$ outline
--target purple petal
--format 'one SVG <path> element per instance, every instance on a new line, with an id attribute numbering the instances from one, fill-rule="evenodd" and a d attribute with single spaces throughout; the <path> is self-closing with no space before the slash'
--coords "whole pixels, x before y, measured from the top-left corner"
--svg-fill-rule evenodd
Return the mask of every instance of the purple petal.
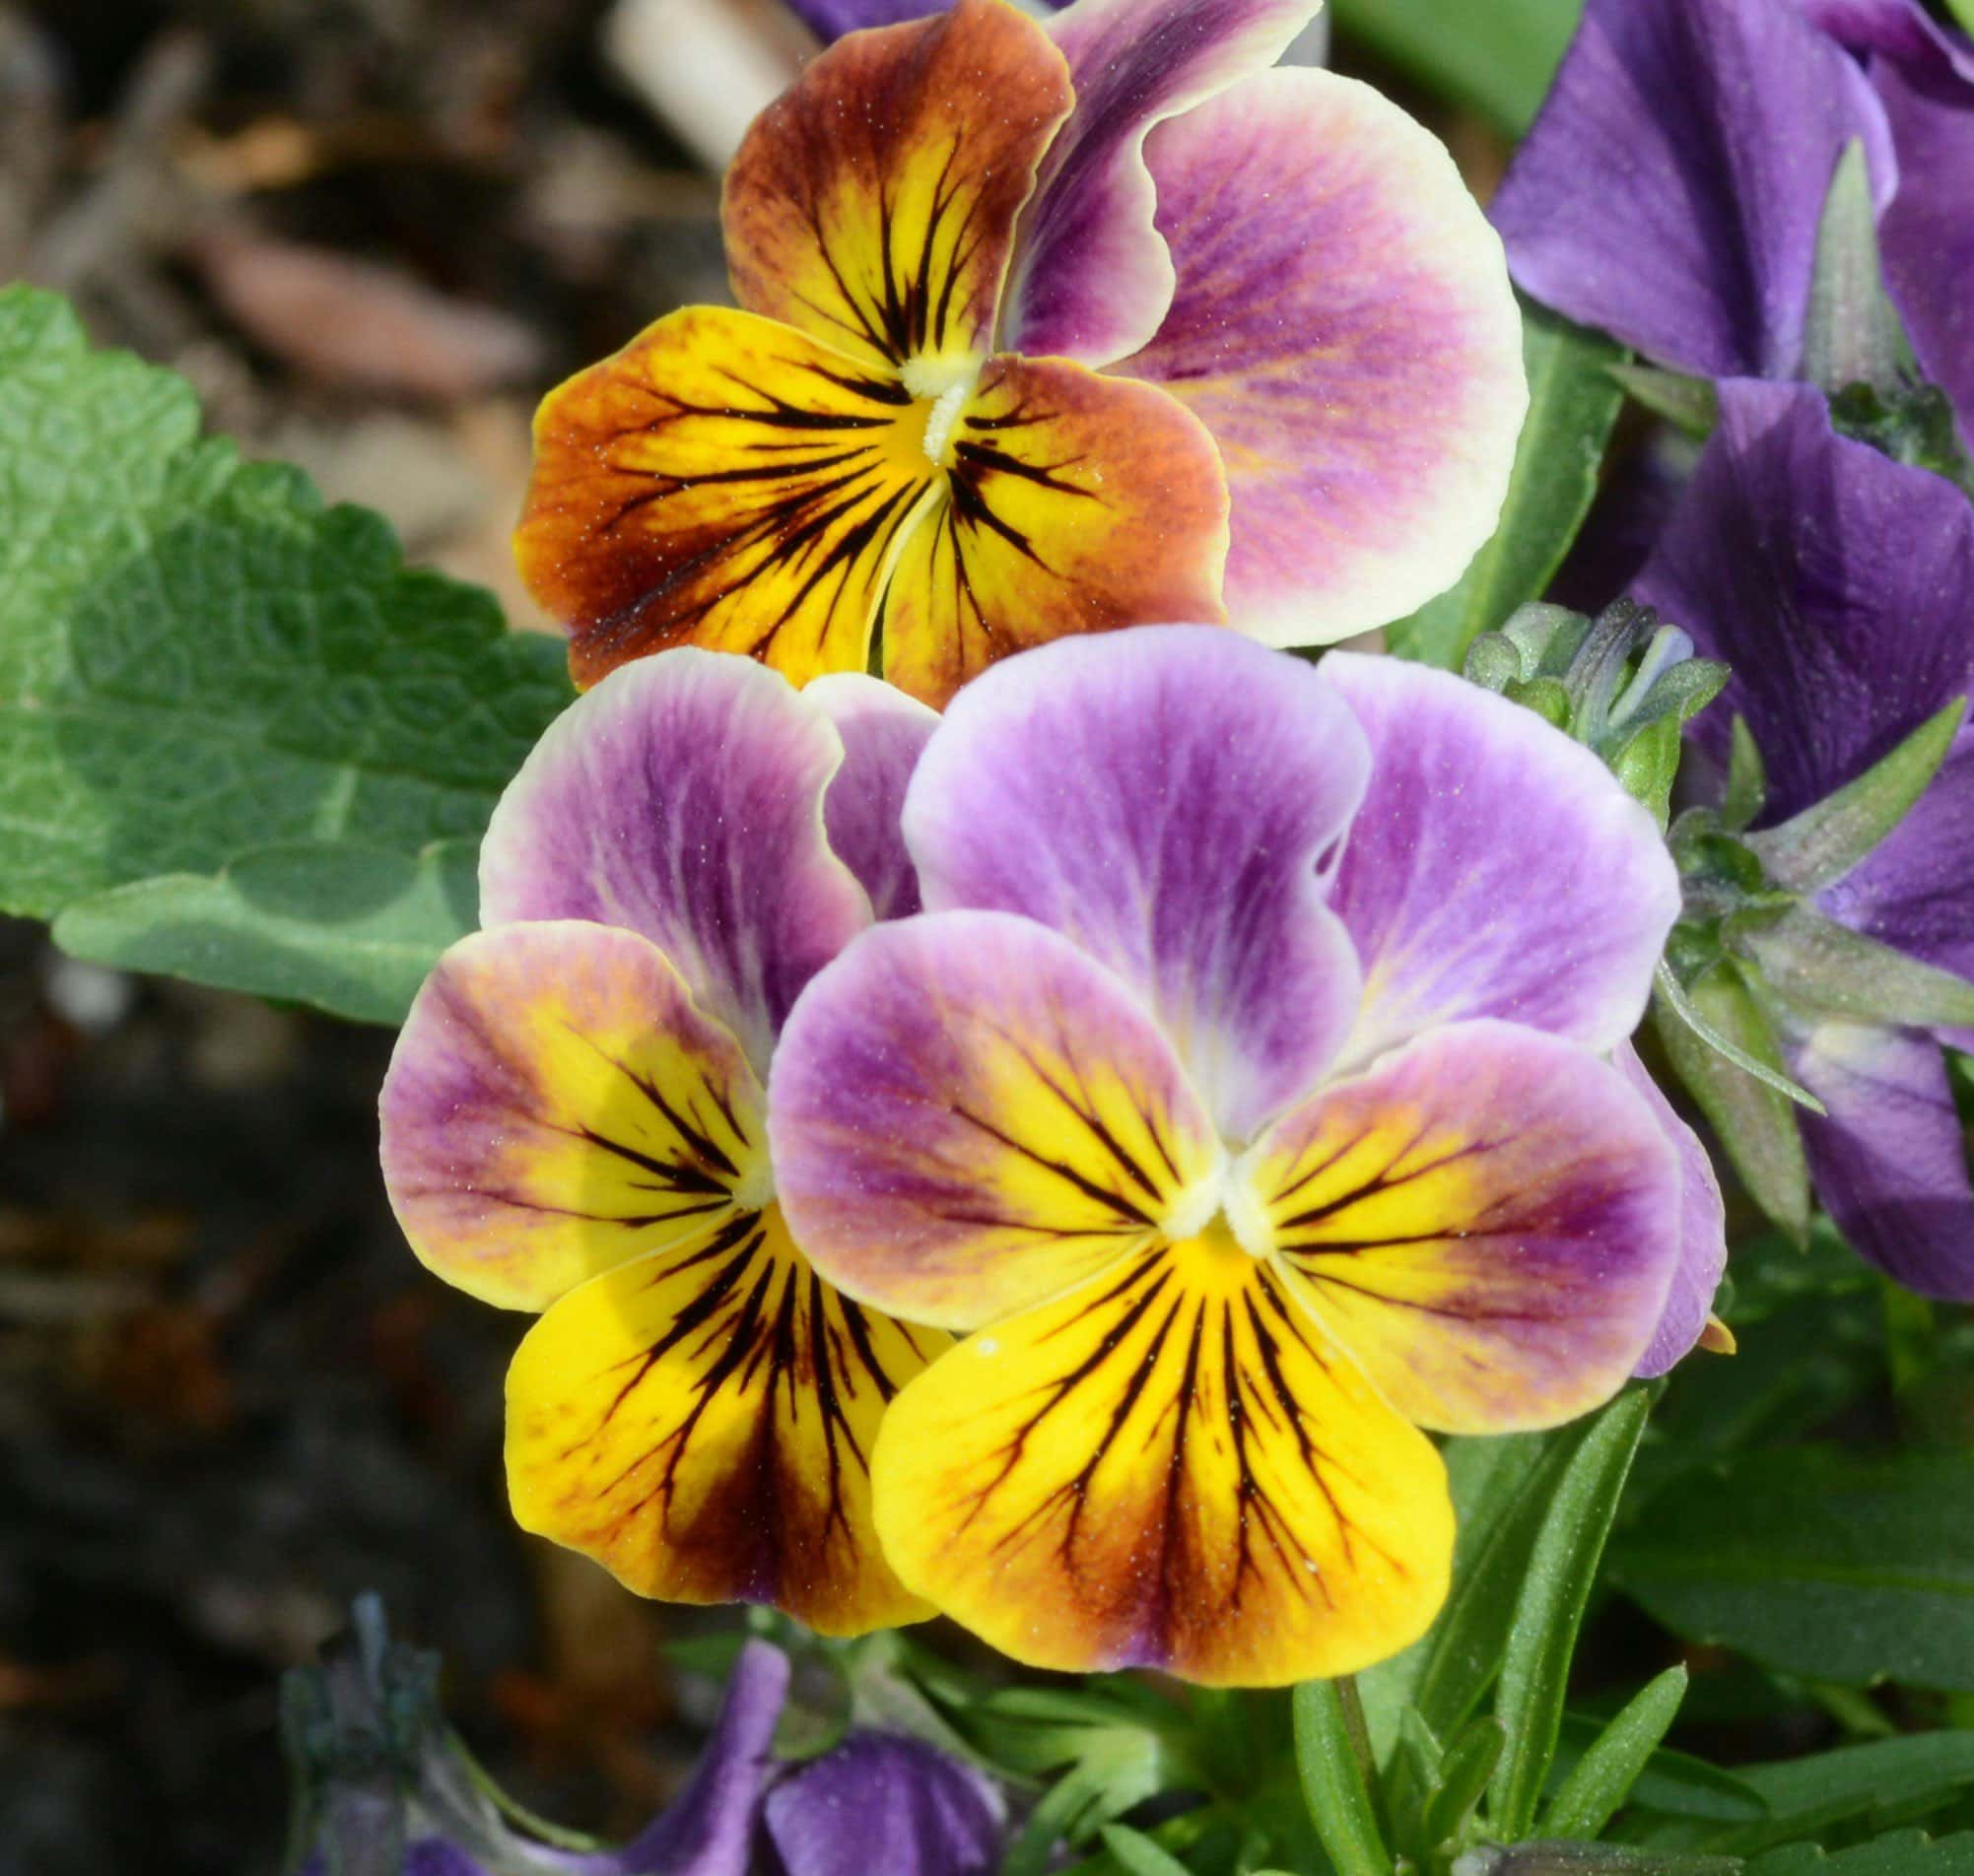
<path id="1" fill-rule="evenodd" d="M 786 0 L 790 10 L 826 44 L 851 32 L 910 22 L 943 10 L 942 0 Z"/>
<path id="2" fill-rule="evenodd" d="M 1372 780 L 1343 850 L 1330 900 L 1357 946 L 1366 976 L 1363 1007 L 1344 1053 L 1357 1063 L 1428 1028 L 1468 1018 L 1495 1017 L 1560 1035 L 1602 1054 L 1629 1038 L 1643 1015 L 1653 972 L 1681 902 L 1676 871 L 1651 819 L 1594 755 L 1528 709 L 1452 675 L 1394 659 L 1334 652 L 1321 666 L 1358 717 L 1372 747 Z"/>
<path id="3" fill-rule="evenodd" d="M 1640 1095 L 1678 1154 L 1680 1170 L 1679 1253 L 1664 1312 L 1635 1374 L 1648 1378 L 1667 1373 L 1692 1349 L 1706 1326 L 1727 1261 L 1724 1203 L 1718 1180 L 1701 1139 L 1678 1115 L 1628 1042 L 1613 1052 L 1612 1061 L 1619 1074 Z"/>
<path id="4" fill-rule="evenodd" d="M 413 1843 L 406 1852 L 400 1876 L 489 1876 L 485 1866 L 455 1846 L 435 1839 Z"/>
<path id="5" fill-rule="evenodd" d="M 1235 80 L 1271 65 L 1321 7 L 1321 0 L 1078 0 L 1052 23 L 1052 34 L 1069 62 L 1076 105 L 1046 156 L 1021 230 L 1003 305 L 1002 344 L 1026 357 L 1065 356 L 1093 366 L 1110 364 L 1149 343 L 1174 296 L 1174 266 L 1153 217 L 1157 192 L 1142 150 L 1151 126 L 1213 96 Z"/>
<path id="6" fill-rule="evenodd" d="M 688 1784 L 671 1806 L 613 1860 L 622 1876 L 748 1876 L 769 1754 L 789 1680 L 787 1657 L 767 1642 L 751 1639 L 743 1647 L 732 1671 L 717 1723 Z"/>
<path id="7" fill-rule="evenodd" d="M 1885 277 L 1925 374 L 1944 391 L 1955 408 L 1963 437 L 1974 447 L 1974 51 L 1967 51 L 1959 67 L 1942 52 L 1905 62 L 1874 58 L 1871 77 L 1888 116 L 1899 165 L 1899 187 L 1879 226 Z"/>
<path id="8" fill-rule="evenodd" d="M 1940 1049 L 1930 1038 L 1908 1032 L 1832 1023 L 1812 1033 L 1790 1052 L 1791 1072 L 1824 1103 L 1828 1116 L 1800 1115 L 1810 1169 L 1818 1195 L 1854 1248 L 1900 1283 L 1923 1295 L 1959 1301 L 1974 1300 L 1974 1191 L 1970 1191 L 1965 1137 L 1952 1098 Z"/>
<path id="9" fill-rule="evenodd" d="M 1974 853 L 1974 728 L 1963 729 L 1926 792 L 1893 831 L 1859 866 L 1819 896 L 1819 908 L 1836 921 L 1924 962 L 1974 980 L 1974 878 L 1970 878 L 1968 856 Z M 1974 1045 L 1974 1038 L 1955 1040 L 1963 1047 Z"/>
<path id="10" fill-rule="evenodd" d="M 919 881 L 903 839 L 900 820 L 907 787 L 924 746 L 939 723 L 938 713 L 890 684 L 858 674 L 845 673 L 814 679 L 804 690 L 805 701 L 821 707 L 837 729 L 845 748 L 844 764 L 830 783 L 825 800 L 825 824 L 830 845 L 862 884 L 878 920 L 907 916 L 920 909 Z"/>
<path id="11" fill-rule="evenodd" d="M 1358 1075 L 1325 1089 L 1271 1127 L 1241 1164 L 1264 1210 L 1263 1228 L 1295 1292 L 1388 1403 L 1419 1428 L 1482 1435 L 1558 1425 L 1598 1406 L 1629 1378 L 1660 1322 L 1679 1250 L 1677 1156 L 1648 1106 L 1613 1068 L 1585 1050 L 1515 1024 L 1480 1022 L 1436 1028 Z"/>
<path id="12" fill-rule="evenodd" d="M 1580 322 L 1609 331 L 1663 366 L 1697 374 L 1789 376 L 1798 367 L 1820 218 L 1837 161 L 1851 139 L 1864 138 L 1876 178 L 1894 175 L 1884 115 L 1856 64 L 1786 0 L 1592 0 L 1547 100 L 1492 207 L 1517 281 L 1530 295 Z"/>
<path id="13" fill-rule="evenodd" d="M 1764 758 L 1770 784 L 1768 819 L 1785 819 L 1854 778 L 1970 684 L 1969 593 L 1974 593 L 1974 506 L 1946 481 L 1833 434 L 1823 397 L 1807 387 L 1736 380 L 1720 385 L 1720 420 L 1679 508 L 1633 592 L 1691 635 L 1702 653 L 1726 660 L 1735 674 L 1721 701 L 1697 720 L 1696 741 L 1724 763 L 1733 715 L 1744 715 Z"/>
<path id="14" fill-rule="evenodd" d="M 833 1751 L 773 1786 L 765 1803 L 766 1826 L 788 1876 L 985 1876 L 997 1866 L 1004 1807 L 991 1784 L 977 1772 L 919 1740 L 874 1732 L 855 1732 Z"/>
<path id="15" fill-rule="evenodd" d="M 851 1296 L 918 1323 L 970 1329 L 1039 1303 L 1115 1265 L 1214 1177 L 1223 1158 L 1208 1117 L 1146 1007 L 1124 983 L 1061 936 L 1030 920 L 998 911 L 947 911 L 873 927 L 817 977 L 789 1019 L 770 1087 L 770 1143 L 783 1216 L 818 1271 Z"/>
<path id="16" fill-rule="evenodd" d="M 1366 754 L 1349 712 L 1315 669 L 1219 629 L 1171 626 L 1066 639 L 998 664 L 958 696 L 924 755 L 906 803 L 906 834 L 930 909 L 973 907 L 1018 912 L 1069 937 L 1146 996 L 1226 1133 L 1240 1138 L 1314 1084 L 1355 1015 L 1359 973 L 1347 938 L 1325 906 L 1319 866 L 1343 832 L 1366 783 Z"/>
<path id="17" fill-rule="evenodd" d="M 1801 0 L 1806 14 L 1820 29 L 1856 54 L 1883 53 L 1896 60 L 1945 66 L 1967 80 L 1974 81 L 1974 47 L 1963 35 L 1938 25 L 1917 0 Z"/>
<path id="18" fill-rule="evenodd" d="M 1252 78 L 1153 131 L 1144 148 L 1158 190 L 1157 228 L 1170 244 L 1179 286 L 1157 338 L 1118 368 L 1161 383 L 1199 417 L 1223 450 L 1232 504 L 1225 591 L 1230 620 L 1275 644 L 1326 642 L 1399 617 L 1454 582 L 1497 522 L 1527 403 L 1520 324 L 1499 244 L 1443 147 L 1423 127 L 1366 86 L 1325 72 L 1283 69 Z"/>
<path id="19" fill-rule="evenodd" d="M 843 745 L 829 718 L 778 674 L 742 657 L 684 648 L 642 659 L 614 673 L 576 703 L 545 734 L 498 804 L 483 844 L 480 868 L 482 923 L 581 918 L 641 931 L 666 954 L 702 1005 L 739 1037 L 757 1070 L 764 1071 L 780 1025 L 804 983 L 869 920 L 865 894 L 824 838 L 823 794 L 843 759 Z"/>

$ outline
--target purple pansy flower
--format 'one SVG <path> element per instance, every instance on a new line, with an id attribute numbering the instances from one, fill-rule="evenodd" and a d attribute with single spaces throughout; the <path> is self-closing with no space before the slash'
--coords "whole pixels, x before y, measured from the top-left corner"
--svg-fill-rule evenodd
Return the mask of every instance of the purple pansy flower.
<path id="1" fill-rule="evenodd" d="M 1668 1294 L 1704 1197 L 1631 1065 L 1609 1064 L 1639 1020 L 1679 891 L 1656 825 L 1596 757 L 1535 715 L 1450 675 L 1386 659 L 1331 653 L 1320 670 L 1212 629 L 1171 626 L 1064 642 L 1002 663 L 958 697 L 914 771 L 903 822 L 927 912 L 862 934 L 815 977 L 790 1014 L 770 1083 L 770 1132 L 783 1205 L 810 1257 L 845 1292 L 971 1335 L 902 1389 L 878 1435 L 872 1507 L 888 1560 L 908 1584 L 1019 1659 L 1064 1669 L 1155 1664 L 1206 1683 L 1269 1684 L 1348 1671 L 1396 1650 L 1430 1623 L 1444 1592 L 1452 1526 L 1440 1457 L 1419 1430 L 1490 1432 L 1557 1424 L 1601 1402 L 1665 1342 L 1698 1334 L 1691 1298 Z"/>
<path id="2" fill-rule="evenodd" d="M 432 1698 L 431 1659 L 379 1641 L 377 1613 L 359 1605 L 359 1647 L 296 1677 L 288 1698 L 291 1748 L 303 1770 L 302 1801 L 313 1823 L 300 1876 L 987 1876 L 999 1854 L 1006 1811 L 999 1792 L 981 1773 L 919 1739 L 881 1731 L 853 1730 L 833 1750 L 798 1766 L 777 1768 L 770 1751 L 790 1682 L 787 1656 L 758 1639 L 744 1643 L 731 1671 L 721 1708 L 700 1762 L 677 1798 L 632 1841 L 615 1849 L 578 1852 L 521 1836 L 507 1822 L 456 1746 Z M 318 1730 L 302 1717 L 318 1705 L 328 1724 Z"/>
<path id="3" fill-rule="evenodd" d="M 1799 376 L 1820 223 L 1839 159 L 1853 140 L 1865 146 L 1886 279 L 1922 368 L 1955 403 L 1963 430 L 1974 436 L 1974 46 L 1930 20 L 1914 0 L 1592 0 L 1543 108 L 1492 207 L 1517 282 L 1533 297 L 1583 323 L 1607 330 L 1661 366 L 1699 376 Z"/>
<path id="4" fill-rule="evenodd" d="M 1692 735 L 1717 766 L 1726 766 L 1731 720 L 1743 717 L 1765 762 L 1769 791 L 1760 826 L 1774 826 L 1817 805 L 1872 768 L 1943 707 L 1974 690 L 1974 507 L 1946 481 L 1834 434 L 1823 399 L 1806 387 L 1736 380 L 1720 385 L 1720 420 L 1684 500 L 1633 589 L 1735 672 L 1720 707 L 1698 718 Z M 1809 1171 L 1823 1202 L 1858 1250 L 1910 1288 L 1938 1297 L 1974 1298 L 1974 1209 L 1963 1139 L 1937 1033 L 1830 1013 L 1779 1017 L 1787 1070 L 1828 1108 L 1800 1116 Z M 1925 965 L 1974 982 L 1974 888 L 1966 861 L 1974 836 L 1974 729 L 1963 729 L 1924 795 L 1874 851 L 1815 893 L 1817 913 Z"/>

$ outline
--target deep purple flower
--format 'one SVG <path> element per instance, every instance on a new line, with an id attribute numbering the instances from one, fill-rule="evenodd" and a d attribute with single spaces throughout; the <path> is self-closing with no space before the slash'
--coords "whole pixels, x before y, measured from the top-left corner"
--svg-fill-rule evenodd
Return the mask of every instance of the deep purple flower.
<path id="1" fill-rule="evenodd" d="M 1005 1812 L 999 1794 L 985 1776 L 920 1740 L 882 1732 L 852 1731 L 837 1748 L 795 1769 L 777 1771 L 769 1755 L 789 1683 L 788 1658 L 765 1642 L 749 1641 L 737 1656 L 712 1737 L 684 1790 L 642 1834 L 618 1849 L 590 1852 L 555 1848 L 519 1835 L 505 1821 L 446 1729 L 433 1697 L 437 1660 L 386 1642 L 379 1609 L 369 1600 L 359 1605 L 354 1642 L 337 1650 L 322 1669 L 298 1673 L 283 1692 L 290 1748 L 304 1775 L 300 1800 L 311 1825 L 303 1876 L 986 1876 L 997 1860 Z"/>
<path id="2" fill-rule="evenodd" d="M 1923 370 L 1954 401 L 1963 429 L 1974 435 L 1974 47 L 1930 21 L 1914 0 L 1589 0 L 1581 29 L 1492 212 L 1520 286 L 1577 321 L 1608 330 L 1659 365 L 1697 376 L 1799 376 L 1820 219 L 1840 156 L 1854 139 L 1867 151 L 1886 280 Z"/>
<path id="3" fill-rule="evenodd" d="M 1720 385 L 1720 421 L 1683 501 L 1633 592 L 1690 633 L 1704 654 L 1726 660 L 1735 674 L 1720 705 L 1697 721 L 1696 742 L 1724 764 L 1733 717 L 1743 717 L 1765 761 L 1769 791 L 1759 826 L 1775 826 L 1814 806 L 1878 763 L 1943 707 L 1974 689 L 1974 509 L 1949 482 L 1834 434 L 1823 399 L 1809 388 L 1732 379 Z M 1776 1014 L 1788 1070 L 1825 1105 L 1828 1116 L 1801 1115 L 1809 1171 L 1823 1202 L 1858 1250 L 1910 1288 L 1936 1297 L 1974 1298 L 1974 1194 L 1939 1039 L 1970 1040 L 1965 1033 L 1895 1027 L 1839 1013 L 1783 1009 Z M 1866 858 L 1816 891 L 1814 912 L 1911 959 L 1974 982 L 1974 885 L 1965 862 L 1974 834 L 1974 730 L 1964 729 L 1917 805 Z"/>

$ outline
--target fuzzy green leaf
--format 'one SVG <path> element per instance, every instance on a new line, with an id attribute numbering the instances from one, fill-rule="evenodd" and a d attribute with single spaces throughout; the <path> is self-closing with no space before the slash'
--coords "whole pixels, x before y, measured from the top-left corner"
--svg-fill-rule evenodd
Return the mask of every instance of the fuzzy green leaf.
<path id="1" fill-rule="evenodd" d="M 1650 1759 L 1669 1729 L 1685 1694 L 1688 1678 L 1684 1666 L 1675 1665 L 1655 1678 L 1618 1713 L 1579 1759 L 1551 1802 L 1540 1829 L 1544 1837 L 1596 1840 L 1628 1798 Z"/>
<path id="2" fill-rule="evenodd" d="M 1336 1682 L 1315 1681 L 1297 1685 L 1292 1698 L 1295 1760 L 1310 1817 L 1338 1876 L 1392 1876 L 1393 1864 L 1380 1831 L 1345 1698 Z"/>
<path id="3" fill-rule="evenodd" d="M 230 957 L 264 938 L 256 908 L 223 877 L 228 865 L 267 846 L 330 851 L 349 841 L 416 865 L 433 842 L 477 839 L 497 796 L 545 725 L 571 698 L 559 644 L 508 634 L 490 595 L 405 566 L 383 520 L 359 508 L 328 508 L 296 471 L 243 461 L 227 441 L 200 437 L 197 404 L 182 380 L 123 354 L 94 351 L 63 302 L 21 287 L 0 294 L 0 909 L 45 917 L 110 890 L 186 874 L 203 876 L 209 913 L 239 905 L 250 915 Z M 176 879 L 152 902 L 169 928 L 181 920 L 190 887 Z M 121 904 L 119 949 L 142 952 L 135 899 Z M 372 967 L 358 959 L 359 1001 L 376 994 Z"/>

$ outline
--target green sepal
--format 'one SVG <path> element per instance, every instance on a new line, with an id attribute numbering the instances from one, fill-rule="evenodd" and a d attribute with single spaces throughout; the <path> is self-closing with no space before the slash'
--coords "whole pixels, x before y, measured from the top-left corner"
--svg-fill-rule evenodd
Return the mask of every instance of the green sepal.
<path id="1" fill-rule="evenodd" d="M 1754 968 L 1762 986 L 1793 1014 L 1911 1028 L 1974 1028 L 1974 983 L 1924 963 L 1800 906 L 1777 917 L 1731 918 L 1723 924 L 1724 943 Z"/>
<path id="2" fill-rule="evenodd" d="M 1840 880 L 1882 842 L 1925 792 L 1948 754 L 1968 707 L 1964 697 L 1942 707 L 1864 774 L 1780 826 L 1744 837 L 1772 883 L 1800 894 L 1815 893 Z"/>
<path id="3" fill-rule="evenodd" d="M 1914 368 L 1913 352 L 1884 284 L 1877 238 L 1876 214 L 1864 144 L 1853 139 L 1837 164 L 1822 214 L 1804 334 L 1804 376 L 1830 395 L 1862 383 L 1881 393 L 1894 391 Z"/>
<path id="4" fill-rule="evenodd" d="M 1811 1189 L 1793 1098 L 1780 1086 L 1780 1049 L 1769 1024 L 1733 964 L 1724 961 L 1695 977 L 1677 1002 L 1666 991 L 1678 980 L 1662 967 L 1661 994 L 1653 1002 L 1654 1027 L 1671 1065 L 1714 1129 L 1744 1186 L 1765 1214 L 1799 1240 L 1808 1228 Z M 1765 1061 L 1775 1074 L 1755 1076 L 1739 1066 L 1735 1056 Z M 1721 1048 L 1723 1039 L 1732 1043 L 1735 1055 Z"/>
<path id="5" fill-rule="evenodd" d="M 1730 759 L 1723 802 L 1719 812 L 1721 826 L 1735 835 L 1743 832 L 1761 815 L 1768 793 L 1766 767 L 1755 739 L 1744 718 L 1737 713 L 1733 720 Z"/>

